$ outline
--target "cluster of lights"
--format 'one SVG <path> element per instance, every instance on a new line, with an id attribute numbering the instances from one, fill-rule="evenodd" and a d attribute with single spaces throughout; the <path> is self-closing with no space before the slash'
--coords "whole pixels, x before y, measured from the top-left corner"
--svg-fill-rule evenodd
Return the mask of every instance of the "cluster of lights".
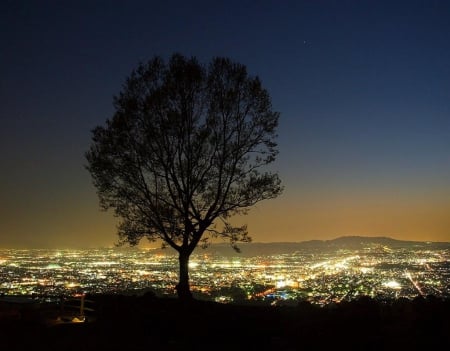
<path id="1" fill-rule="evenodd" d="M 348 251 L 329 253 L 316 253 L 313 257 L 307 253 L 299 253 L 253 257 L 222 257 L 210 255 L 194 255 L 189 264 L 192 289 L 205 297 L 224 302 L 234 300 L 233 296 L 224 293 L 227 288 L 234 287 L 243 292 L 248 299 L 305 299 L 322 304 L 350 299 L 363 295 L 386 297 L 414 297 L 418 295 L 435 294 L 449 297 L 450 275 L 447 268 L 449 251 L 394 250 L 385 248 L 378 251 Z M 163 294 L 174 294 L 177 281 L 178 263 L 177 256 L 154 254 L 150 251 L 142 250 L 125 251 L 107 249 L 99 250 L 54 252 L 50 250 L 30 251 L 0 250 L 0 294 L 42 294 L 122 292 L 128 290 L 150 289 Z"/>

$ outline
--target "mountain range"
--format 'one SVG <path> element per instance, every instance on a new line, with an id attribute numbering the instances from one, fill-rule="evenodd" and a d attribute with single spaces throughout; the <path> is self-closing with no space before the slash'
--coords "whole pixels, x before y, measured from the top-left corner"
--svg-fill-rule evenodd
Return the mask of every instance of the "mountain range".
<path id="1" fill-rule="evenodd" d="M 377 248 L 402 249 L 428 249 L 432 250 L 439 249 L 450 249 L 450 242 L 437 242 L 409 241 L 399 240 L 387 237 L 342 236 L 331 240 L 314 240 L 299 242 L 280 242 L 262 243 L 258 242 L 246 243 L 239 243 L 238 246 L 241 251 L 239 255 L 228 243 L 216 243 L 203 250 L 199 248 L 195 252 L 200 255 L 202 252 L 227 256 L 234 255 L 251 256 L 262 255 L 285 254 L 296 252 L 302 252 L 302 253 L 323 251 L 352 250 L 361 250 L 367 248 Z"/>

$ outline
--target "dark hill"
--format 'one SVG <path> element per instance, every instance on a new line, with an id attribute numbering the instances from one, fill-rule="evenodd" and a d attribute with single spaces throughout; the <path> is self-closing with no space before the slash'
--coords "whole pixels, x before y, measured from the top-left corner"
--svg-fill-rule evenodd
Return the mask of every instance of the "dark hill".
<path id="1" fill-rule="evenodd" d="M 203 301 L 196 301 L 190 304 L 184 304 L 174 299 L 160 299 L 149 295 L 140 297 L 115 295 L 109 296 L 92 296 L 97 308 L 96 319 L 90 323 L 57 325 L 50 327 L 31 319 L 4 322 L 0 326 L 2 350 L 195 350 L 388 350 L 402 350 L 447 349 L 450 345 L 450 302 L 432 297 L 382 303 L 366 298 L 328 308 L 319 308 L 304 302 L 295 307 L 282 307 L 223 304 Z"/>
<path id="2" fill-rule="evenodd" d="M 406 249 L 418 249 L 423 248 L 434 249 L 445 248 L 450 249 L 450 242 L 434 242 L 406 241 L 398 240 L 387 237 L 344 236 L 331 240 L 315 240 L 299 242 L 245 243 L 237 244 L 241 250 L 241 255 L 248 256 L 283 254 L 287 254 L 295 252 L 327 251 L 346 250 L 359 250 L 371 247 L 387 247 L 393 249 L 405 248 Z M 227 256 L 236 254 L 229 244 L 223 243 L 219 244 L 213 244 L 204 251 L 210 253 Z M 197 249 L 196 253 L 204 252 L 200 249 Z"/>

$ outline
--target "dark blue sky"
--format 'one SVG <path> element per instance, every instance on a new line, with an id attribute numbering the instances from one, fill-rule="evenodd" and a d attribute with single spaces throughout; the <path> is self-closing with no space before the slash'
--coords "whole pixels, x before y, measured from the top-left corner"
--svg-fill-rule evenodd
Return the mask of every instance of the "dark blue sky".
<path id="1" fill-rule="evenodd" d="M 450 1 L 190 1 L 18 1 L 2 1 L 0 15 L 0 123 L 0 195 L 0 247 L 61 247 L 110 245 L 116 240 L 114 220 L 111 215 L 99 211 L 95 191 L 85 167 L 84 153 L 89 146 L 92 128 L 102 123 L 113 114 L 112 99 L 136 64 L 159 54 L 167 59 L 175 51 L 207 62 L 214 56 L 227 56 L 246 65 L 251 73 L 259 76 L 271 95 L 275 109 L 281 112 L 279 134 L 280 156 L 275 164 L 285 185 L 285 194 L 279 198 L 258 205 L 245 220 L 255 241 L 295 241 L 332 238 L 342 235 L 384 235 L 402 239 L 450 241 L 450 117 Z"/>

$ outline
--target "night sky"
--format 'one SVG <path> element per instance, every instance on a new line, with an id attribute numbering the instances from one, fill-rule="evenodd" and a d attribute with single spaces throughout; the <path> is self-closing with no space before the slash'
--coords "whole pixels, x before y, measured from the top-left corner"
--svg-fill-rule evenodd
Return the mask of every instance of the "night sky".
<path id="1" fill-rule="evenodd" d="M 65 248 L 111 246 L 117 241 L 116 222 L 111 213 L 100 211 L 96 192 L 85 164 L 84 152 L 89 148 L 92 129 L 113 115 L 112 100 L 133 68 L 157 54 L 167 59 L 174 52 L 196 57 L 206 64 L 213 56 L 226 56 L 246 65 L 250 73 L 259 76 L 272 97 L 273 108 L 281 113 L 279 131 L 279 157 L 273 165 L 285 185 L 284 195 L 261 203 L 237 221 L 248 223 L 250 234 L 256 242 L 332 239 L 343 235 L 386 236 L 398 239 L 433 241 L 450 241 L 450 1 L 440 1 L 312 1 L 39 1 L 3 0 L 0 11 L 0 248 Z"/>

